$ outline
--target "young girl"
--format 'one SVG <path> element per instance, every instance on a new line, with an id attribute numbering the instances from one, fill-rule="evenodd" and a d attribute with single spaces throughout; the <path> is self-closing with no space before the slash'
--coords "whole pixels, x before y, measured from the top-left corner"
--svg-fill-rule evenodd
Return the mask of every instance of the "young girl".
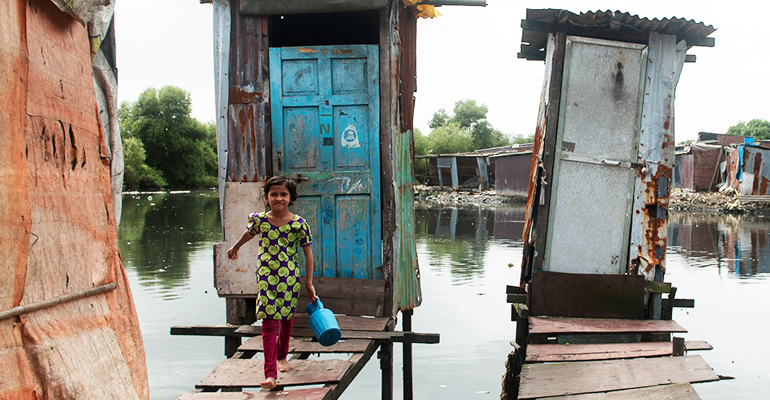
<path id="1" fill-rule="evenodd" d="M 236 259 L 240 247 L 260 234 L 258 257 L 256 271 L 259 293 L 256 319 L 262 319 L 262 337 L 265 361 L 264 366 L 266 380 L 261 383 L 262 388 L 271 389 L 276 386 L 277 371 L 286 372 L 292 368 L 286 359 L 295 309 L 298 302 L 301 285 L 297 251 L 300 246 L 305 254 L 306 279 L 305 285 L 309 299 L 314 302 L 317 298 L 315 289 L 312 283 L 313 271 L 312 237 L 309 225 L 303 218 L 290 212 L 288 208 L 297 198 L 296 183 L 282 176 L 273 176 L 264 184 L 264 194 L 268 212 L 250 214 L 247 229 L 240 238 L 228 251 L 228 258 Z M 276 349 L 276 331 L 279 324 L 280 328 Z"/>

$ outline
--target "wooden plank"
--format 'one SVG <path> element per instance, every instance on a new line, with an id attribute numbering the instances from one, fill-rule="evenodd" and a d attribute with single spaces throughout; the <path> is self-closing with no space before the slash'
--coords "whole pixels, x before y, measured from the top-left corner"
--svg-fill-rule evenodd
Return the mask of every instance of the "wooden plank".
<path id="1" fill-rule="evenodd" d="M 264 379 L 264 359 L 226 359 L 218 366 L 195 387 L 200 389 L 258 387 Z M 334 383 L 339 382 L 345 373 L 352 365 L 348 360 L 292 360 L 292 370 L 280 373 L 276 382 L 278 386 L 296 386 L 301 385 Z"/>
<path id="2" fill-rule="evenodd" d="M 645 342 L 643 343 L 588 344 L 572 344 L 568 345 L 552 344 L 532 344 L 527 347 L 527 353 L 526 362 L 545 362 L 578 361 L 621 359 L 644 357 L 667 356 L 672 356 L 672 342 Z"/>
<path id="3" fill-rule="evenodd" d="M 211 392 L 187 393 L 179 397 L 178 400 L 261 400 L 265 399 L 298 400 L 323 400 L 327 394 L 333 390 L 334 386 L 324 386 L 326 387 L 275 391 L 252 391 L 234 392 Z"/>
<path id="4" fill-rule="evenodd" d="M 340 341 L 331 346 L 322 346 L 319 342 L 311 340 L 310 338 L 301 338 L 291 337 L 289 345 L 289 353 L 362 353 L 366 351 L 371 341 L 360 339 L 353 339 Z M 263 352 L 262 339 L 262 335 L 250 338 L 237 349 L 240 351 L 252 351 Z"/>
<path id="5" fill-rule="evenodd" d="M 617 319 L 587 318 L 532 317 L 530 317 L 529 322 L 530 334 L 549 334 L 572 333 L 685 333 L 688 332 L 673 320 L 639 320 Z"/>
<path id="6" fill-rule="evenodd" d="M 672 288 L 671 283 L 667 282 L 650 281 L 646 281 L 644 287 L 647 292 L 656 293 L 670 293 Z"/>
<path id="7" fill-rule="evenodd" d="M 209 325 L 197 325 L 195 326 L 172 326 L 170 329 L 170 335 L 183 335 L 206 336 L 246 336 L 243 334 L 235 333 L 240 326 L 232 325 L 217 325 L 213 326 Z"/>
<path id="8" fill-rule="evenodd" d="M 615 391 L 604 393 L 597 393 L 574 395 L 551 397 L 550 400 L 650 400 L 668 399 L 687 400 L 700 400 L 700 397 L 690 383 L 678 383 L 676 384 L 664 385 L 634 389 Z"/>
<path id="9" fill-rule="evenodd" d="M 525 364 L 521 373 L 519 399 L 530 399 L 573 394 L 594 393 L 687 382 L 691 383 L 713 381 L 720 379 L 700 356 L 685 356 L 683 357 L 643 358 L 627 360 L 591 361 L 551 364 Z"/>
<path id="10" fill-rule="evenodd" d="M 333 391 L 325 399 L 338 399 L 342 394 L 353 381 L 358 374 L 364 367 L 379 346 L 376 342 L 370 340 L 368 349 L 363 353 L 353 354 L 348 360 L 352 365 L 347 371 L 340 381 L 333 387 Z"/>
<path id="11" fill-rule="evenodd" d="M 713 348 L 710 344 L 705 341 L 686 341 L 685 343 L 685 347 L 686 351 L 693 351 L 712 350 Z"/>
<path id="12" fill-rule="evenodd" d="M 640 275 L 586 274 L 544 272 L 533 274 L 531 286 L 531 315 L 542 316 L 567 317 L 609 318 L 643 319 L 644 315 L 644 278 Z"/>
<path id="13" fill-rule="evenodd" d="M 336 315 L 335 317 L 341 330 L 384 331 L 387 326 L 390 319 L 386 317 L 379 317 L 373 318 L 357 316 Z M 304 313 L 295 313 L 293 326 L 304 328 L 309 327 L 309 314 L 302 312 Z"/>
<path id="14" fill-rule="evenodd" d="M 695 300 L 693 299 L 680 299 L 676 298 L 673 303 L 673 307 L 676 308 L 694 308 L 695 306 Z M 670 301 L 670 299 L 663 299 L 662 302 L 662 307 L 668 307 L 668 305 Z"/>
<path id="15" fill-rule="evenodd" d="M 409 337 L 412 343 L 435 344 L 440 342 L 440 335 L 435 333 L 425 333 L 392 331 L 355 331 L 341 330 L 341 340 L 358 339 L 399 342 L 403 342 L 405 337 Z M 243 326 L 235 331 L 236 333 L 243 336 L 256 336 L 261 334 L 261 326 Z M 292 329 L 292 337 L 313 337 L 314 335 L 310 329 Z"/>
<path id="16" fill-rule="evenodd" d="M 527 295 L 525 294 L 507 294 L 507 302 L 510 303 L 526 303 L 527 301 Z"/>

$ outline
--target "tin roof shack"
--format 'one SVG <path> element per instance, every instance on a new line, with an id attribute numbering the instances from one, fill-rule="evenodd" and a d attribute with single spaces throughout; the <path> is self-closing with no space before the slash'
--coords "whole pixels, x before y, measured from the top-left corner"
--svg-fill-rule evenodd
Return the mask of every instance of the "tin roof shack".
<path id="1" fill-rule="evenodd" d="M 726 180 L 727 185 L 733 189 L 743 197 L 742 201 L 751 200 L 750 196 L 766 196 L 770 195 L 770 147 L 760 146 L 748 143 L 743 143 L 731 148 L 727 160 L 727 167 Z M 768 202 L 768 197 L 763 200 Z"/>
<path id="2" fill-rule="evenodd" d="M 495 191 L 497 195 L 510 196 L 521 196 L 526 197 L 528 192 L 529 182 L 531 178 L 531 172 L 532 146 L 528 145 L 518 147 L 516 151 L 490 156 L 491 162 L 494 166 L 495 182 Z"/>
<path id="3" fill-rule="evenodd" d="M 404 330 L 409 330 L 411 310 L 421 304 L 420 275 L 415 245 L 413 205 L 413 118 L 415 83 L 416 23 L 418 16 L 431 16 L 438 1 L 425 6 L 409 0 L 213 0 L 214 18 L 219 184 L 224 242 L 215 246 L 214 281 L 218 294 L 227 299 L 227 322 L 250 331 L 255 320 L 255 299 L 259 294 L 253 265 L 259 247 L 255 243 L 243 247 L 237 260 L 228 260 L 226 252 L 244 231 L 250 213 L 264 210 L 262 184 L 268 177 L 281 174 L 298 182 L 298 196 L 291 210 L 307 219 L 313 231 L 314 285 L 322 301 L 332 312 L 352 318 L 340 321 L 344 338 L 348 329 L 380 330 L 364 342 L 364 351 L 349 364 L 355 366 L 340 373 L 344 382 L 331 382 L 323 398 L 337 397 L 381 343 L 383 351 L 383 375 L 389 365 L 392 373 L 392 339 L 381 331 L 393 331 L 395 315 L 402 310 Z M 244 372 L 257 360 L 247 356 L 237 373 L 215 374 L 204 380 L 209 391 L 249 387 L 253 382 L 232 382 L 226 375 L 253 376 Z M 242 343 L 239 335 L 226 331 L 225 355 L 234 356 Z M 309 299 L 301 296 L 297 312 L 302 312 Z M 195 329 L 179 329 L 174 334 L 194 334 Z M 485 5 L 482 0 L 453 2 Z M 288 383 L 295 386 L 313 383 L 305 380 Z M 307 355 L 319 349 L 295 350 Z M 290 380 L 304 376 L 284 375 Z M 305 264 L 301 252 L 299 266 Z M 383 393 L 388 379 L 383 377 Z M 257 353 L 254 349 L 240 355 Z"/>
<path id="4" fill-rule="evenodd" d="M 111 30 L 114 1 L 29 0 L 3 2 L 0 18 L 0 162 L 0 398 L 5 399 L 149 399 L 149 391 L 145 355 L 137 314 L 119 251 L 117 233 L 123 165 L 118 131 L 116 86 L 114 64 L 115 45 Z"/>
<path id="5" fill-rule="evenodd" d="M 697 191 L 712 191 L 716 189 L 718 184 L 722 182 L 721 175 L 721 166 L 725 159 L 725 152 L 730 150 L 721 146 L 702 143 L 698 142 L 686 146 L 683 150 L 676 153 L 676 159 L 673 174 L 673 183 L 672 187 L 676 188 L 691 189 Z"/>
<path id="6" fill-rule="evenodd" d="M 529 186 L 528 206 L 521 283 L 527 285 L 539 271 L 586 274 L 642 274 L 646 280 L 662 280 L 665 268 L 667 206 L 674 162 L 674 91 L 685 60 L 689 58 L 685 53 L 692 46 L 714 46 L 714 39 L 707 37 L 715 28 L 679 18 L 652 20 L 620 12 L 586 12 L 578 15 L 565 10 L 528 10 L 524 21 L 520 58 L 545 61 L 546 68 L 532 160 L 533 184 Z M 652 304 L 648 317 L 659 318 L 659 306 Z"/>
<path id="7" fill-rule="evenodd" d="M 519 380 L 506 378 L 505 393 L 516 393 L 519 399 L 619 390 L 649 385 L 636 380 L 649 371 L 658 383 L 672 378 L 658 369 L 663 363 L 698 362 L 698 368 L 671 365 L 674 370 L 711 371 L 704 377 L 689 376 L 679 381 L 694 382 L 719 379 L 701 358 L 676 357 L 650 358 L 622 375 L 630 377 L 628 386 L 610 383 L 616 373 L 593 372 L 592 368 L 629 368 L 621 361 L 607 359 L 637 357 L 623 350 L 647 342 L 670 342 L 672 333 L 685 331 L 669 318 L 676 290 L 664 283 L 668 206 L 674 160 L 674 93 L 685 60 L 695 61 L 685 53 L 692 46 L 713 46 L 713 27 L 679 18 L 650 20 L 619 11 L 575 13 L 560 9 L 529 10 L 523 24 L 520 58 L 545 61 L 545 77 L 536 129 L 524 232 L 524 246 L 520 287 L 509 287 L 509 302 L 514 303 L 519 348 L 509 362 L 521 371 Z M 576 347 L 557 346 L 559 354 L 545 355 L 552 344 L 584 344 L 589 356 Z M 536 362 L 602 359 L 596 362 L 579 362 L 545 366 Z M 670 292 L 664 308 L 661 293 Z M 523 357 L 525 365 L 515 366 Z M 671 355 L 669 350 L 656 355 Z M 659 343 L 669 349 L 672 344 Z"/>
<path id="8" fill-rule="evenodd" d="M 499 191 L 497 179 L 497 174 L 502 172 L 505 176 L 507 186 L 509 181 L 513 184 L 514 174 L 518 180 L 526 182 L 529 178 L 528 170 L 525 175 L 520 162 L 516 163 L 511 160 L 503 161 L 505 170 L 500 171 L 496 163 L 502 157 L 510 155 L 531 154 L 531 145 L 525 144 L 478 150 L 471 152 L 464 153 L 429 155 L 415 157 L 415 168 L 422 172 L 416 174 L 416 179 L 426 185 L 443 187 L 448 186 L 454 189 L 463 188 L 471 188 L 479 190 L 494 188 Z M 526 195 L 526 183 L 524 189 L 519 191 L 518 195 Z M 525 168 L 529 168 L 529 157 L 523 156 L 527 159 Z M 512 192 L 506 185 L 504 190 Z M 515 171 L 507 170 L 514 167 Z"/>

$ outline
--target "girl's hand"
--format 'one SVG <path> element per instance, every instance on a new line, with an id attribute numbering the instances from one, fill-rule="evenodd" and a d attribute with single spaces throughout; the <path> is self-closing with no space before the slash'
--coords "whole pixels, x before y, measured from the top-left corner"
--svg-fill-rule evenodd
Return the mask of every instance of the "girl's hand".
<path id="1" fill-rule="evenodd" d="M 234 246 L 227 250 L 227 255 L 229 259 L 237 259 L 238 257 L 238 249 Z"/>
<path id="2" fill-rule="evenodd" d="M 318 298 L 314 287 L 312 283 L 308 283 L 306 286 L 307 293 L 310 300 L 315 303 Z"/>

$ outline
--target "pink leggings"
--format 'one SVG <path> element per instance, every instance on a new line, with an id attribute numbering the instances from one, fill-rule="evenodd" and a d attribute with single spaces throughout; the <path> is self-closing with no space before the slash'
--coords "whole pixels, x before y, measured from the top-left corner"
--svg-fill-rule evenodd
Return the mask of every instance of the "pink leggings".
<path id="1" fill-rule="evenodd" d="M 277 378 L 277 360 L 285 360 L 288 354 L 289 342 L 291 334 L 293 319 L 287 320 L 263 319 L 262 324 L 262 336 L 264 356 L 265 360 L 264 364 L 265 378 Z M 276 333 L 280 323 L 280 331 L 276 342 Z"/>

